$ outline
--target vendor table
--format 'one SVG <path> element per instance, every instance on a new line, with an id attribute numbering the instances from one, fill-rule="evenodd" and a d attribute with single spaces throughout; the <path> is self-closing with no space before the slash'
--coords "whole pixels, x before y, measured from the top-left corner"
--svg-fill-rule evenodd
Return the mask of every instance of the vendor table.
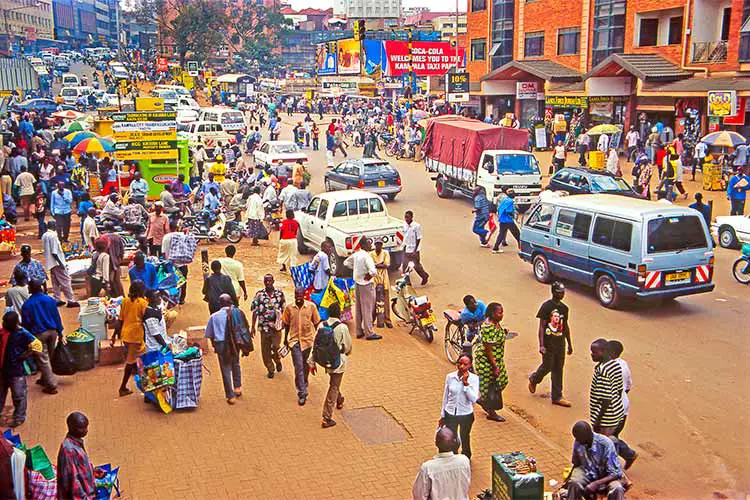
<path id="1" fill-rule="evenodd" d="M 508 465 L 514 462 L 526 460 L 526 456 L 520 452 L 514 452 L 507 454 L 493 454 L 492 459 L 492 492 L 494 500 L 543 500 L 544 492 L 544 476 L 538 472 L 532 472 L 525 474 L 519 474 Z"/>

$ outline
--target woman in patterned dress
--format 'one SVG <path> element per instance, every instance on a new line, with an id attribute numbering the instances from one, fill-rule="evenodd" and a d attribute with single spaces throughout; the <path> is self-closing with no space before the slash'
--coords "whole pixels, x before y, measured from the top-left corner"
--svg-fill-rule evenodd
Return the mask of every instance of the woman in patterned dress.
<path id="1" fill-rule="evenodd" d="M 487 419 L 499 422 L 506 420 L 497 414 L 496 410 L 502 409 L 502 390 L 508 385 L 508 377 L 504 361 L 504 350 L 507 331 L 500 324 L 503 318 L 503 309 L 501 304 L 494 302 L 487 307 L 486 319 L 480 328 L 481 342 L 475 349 L 474 358 L 474 365 L 480 380 L 480 404 L 487 414 Z M 500 404 L 487 402 L 488 391 L 492 384 L 496 384 L 500 393 Z"/>

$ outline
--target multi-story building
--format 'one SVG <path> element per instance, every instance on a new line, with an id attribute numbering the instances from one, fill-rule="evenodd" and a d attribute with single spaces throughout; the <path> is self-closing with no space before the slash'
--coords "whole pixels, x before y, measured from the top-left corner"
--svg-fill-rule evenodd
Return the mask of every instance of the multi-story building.
<path id="1" fill-rule="evenodd" d="M 77 9 L 76 15 L 77 29 L 76 36 L 82 46 L 99 45 L 96 11 L 93 0 L 76 0 L 75 5 Z"/>
<path id="2" fill-rule="evenodd" d="M 635 125 L 640 122 L 669 121 L 684 115 L 686 108 L 703 111 L 701 127 L 715 125 L 716 120 L 705 116 L 707 91 L 712 90 L 734 90 L 742 123 L 744 119 L 746 97 L 750 97 L 750 9 L 750 0 L 582 0 L 565 3 L 552 0 L 468 0 L 467 65 L 475 90 L 480 84 L 483 112 L 495 115 L 514 111 L 525 124 L 549 111 L 571 113 L 582 110 L 588 119 Z"/>
<path id="3" fill-rule="evenodd" d="M 68 42 L 72 41 L 77 29 L 76 22 L 76 12 L 74 0 L 52 0 L 54 28 L 54 34 L 56 39 L 61 41 Z"/>
<path id="4" fill-rule="evenodd" d="M 52 4 L 51 0 L 0 0 L 0 14 L 2 18 L 3 28 L 0 34 L 0 53 L 5 56 L 36 51 L 39 47 L 48 46 L 50 42 L 54 43 L 54 28 Z"/>
<path id="5" fill-rule="evenodd" d="M 334 16 L 352 19 L 366 19 L 368 29 L 384 28 L 397 26 L 401 17 L 401 0 L 335 0 L 334 5 Z"/>
<path id="6" fill-rule="evenodd" d="M 438 12 L 422 11 L 410 16 L 404 17 L 403 26 L 419 29 L 435 31 L 440 33 L 442 41 L 448 41 L 452 42 L 456 40 L 456 25 L 458 28 L 458 44 L 463 47 L 467 30 L 467 22 L 466 13 L 460 12 Z"/>

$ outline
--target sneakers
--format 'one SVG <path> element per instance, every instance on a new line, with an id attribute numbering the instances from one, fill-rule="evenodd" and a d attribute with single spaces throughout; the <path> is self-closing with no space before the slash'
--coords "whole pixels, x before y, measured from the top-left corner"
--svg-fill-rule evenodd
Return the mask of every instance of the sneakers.
<path id="1" fill-rule="evenodd" d="M 234 389 L 235 397 L 237 397 L 238 398 L 242 396 L 242 392 L 241 388 L 236 388 Z"/>
<path id="2" fill-rule="evenodd" d="M 528 388 L 530 393 L 534 394 L 536 391 L 537 384 L 529 380 L 529 383 Z"/>
<path id="3" fill-rule="evenodd" d="M 480 247 L 484 248 L 488 248 L 490 247 L 489 243 L 480 243 Z"/>
<path id="4" fill-rule="evenodd" d="M 505 252 L 501 249 L 493 249 L 492 252 L 494 254 L 501 254 Z"/>
<path id="5" fill-rule="evenodd" d="M 563 407 L 570 408 L 573 404 L 567 400 L 560 398 L 562 399 L 552 401 L 552 404 L 555 405 Z"/>
<path id="6" fill-rule="evenodd" d="M 383 337 L 377 334 L 373 334 L 366 337 L 366 340 L 379 340 Z"/>
<path id="7" fill-rule="evenodd" d="M 275 360 L 275 367 L 277 372 L 281 372 L 283 367 L 281 361 L 282 360 Z"/>
<path id="8" fill-rule="evenodd" d="M 335 420 L 334 420 L 330 418 L 323 418 L 321 426 L 323 429 L 335 426 L 336 424 Z"/>
<path id="9" fill-rule="evenodd" d="M 337 399 L 336 408 L 340 410 L 344 407 L 344 403 L 345 399 L 343 396 L 341 396 Z"/>
<path id="10" fill-rule="evenodd" d="M 273 371 L 269 371 L 267 374 L 267 378 L 272 379 L 274 378 L 274 373 Z"/>
<path id="11" fill-rule="evenodd" d="M 298 402 L 299 406 L 303 406 L 305 405 L 307 396 L 300 396 Z"/>

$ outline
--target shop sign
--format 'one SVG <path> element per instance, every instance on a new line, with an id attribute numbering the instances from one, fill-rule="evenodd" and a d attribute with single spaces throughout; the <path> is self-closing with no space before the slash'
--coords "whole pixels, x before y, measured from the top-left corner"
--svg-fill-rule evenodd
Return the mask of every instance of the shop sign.
<path id="1" fill-rule="evenodd" d="M 468 94 L 470 90 L 469 76 L 469 72 L 462 72 L 450 73 L 450 72 L 446 74 L 446 88 L 448 94 Z"/>
<path id="2" fill-rule="evenodd" d="M 162 131 L 176 129 L 177 125 L 177 121 L 165 121 L 163 122 L 116 122 L 112 124 L 112 128 L 113 132 Z"/>
<path id="3" fill-rule="evenodd" d="M 736 112 L 734 115 L 726 116 L 723 120 L 724 125 L 736 125 L 740 126 L 745 125 L 745 118 L 747 110 L 747 105 L 748 101 L 747 97 L 737 97 L 737 103 Z"/>
<path id="4" fill-rule="evenodd" d="M 135 97 L 135 104 L 136 110 L 141 111 L 164 111 L 164 101 L 162 98 L 146 97 Z"/>
<path id="5" fill-rule="evenodd" d="M 583 109 L 588 107 L 588 98 L 584 96 L 545 96 L 545 107 L 568 109 Z"/>
<path id="6" fill-rule="evenodd" d="M 470 99 L 470 94 L 468 93 L 451 93 L 453 94 L 448 94 L 448 101 L 451 103 L 468 102 Z"/>
<path id="7" fill-rule="evenodd" d="M 116 152 L 121 151 L 142 150 L 140 149 L 160 151 L 162 150 L 177 149 L 177 141 L 131 141 L 129 142 L 117 142 L 114 147 Z"/>
<path id="8" fill-rule="evenodd" d="M 176 112 L 172 111 L 148 111 L 146 112 L 116 113 L 112 114 L 110 119 L 115 122 L 149 122 L 176 121 Z"/>
<path id="9" fill-rule="evenodd" d="M 360 58 L 361 54 L 360 47 L 360 41 L 358 40 L 348 39 L 350 40 L 342 40 L 338 41 L 338 53 L 337 58 L 338 74 L 354 74 L 358 75 L 360 72 Z"/>
<path id="10" fill-rule="evenodd" d="M 708 91 L 707 96 L 708 112 L 708 116 L 713 117 L 723 117 L 735 115 L 737 112 L 737 100 L 736 91 L 732 90 L 722 91 L 716 90 L 718 91 Z"/>
<path id="11" fill-rule="evenodd" d="M 163 185 L 170 184 L 177 179 L 177 175 L 173 174 L 159 174 L 152 177 L 152 181 L 157 184 L 161 184 Z"/>
<path id="12" fill-rule="evenodd" d="M 187 71 L 190 76 L 198 76 L 199 72 L 199 68 L 198 63 L 197 61 L 188 61 L 187 64 Z"/>
<path id="13" fill-rule="evenodd" d="M 520 100 L 536 100 L 537 98 L 538 89 L 537 82 L 516 82 L 516 98 Z"/>
<path id="14" fill-rule="evenodd" d="M 465 49 L 452 47 L 450 42 L 435 42 L 417 41 L 409 43 L 405 41 L 391 40 L 384 42 L 385 51 L 387 62 L 387 69 L 386 73 L 390 76 L 401 76 L 408 73 L 410 64 L 414 72 L 419 76 L 443 75 L 452 68 L 461 65 L 464 58 Z"/>
<path id="15" fill-rule="evenodd" d="M 157 57 L 157 68 L 156 68 L 158 72 L 164 72 L 169 70 L 168 61 L 166 57 Z"/>
<path id="16" fill-rule="evenodd" d="M 115 154 L 116 159 L 123 161 L 157 160 L 178 160 L 178 149 L 168 149 L 166 150 L 133 150 L 117 151 Z"/>
<path id="17" fill-rule="evenodd" d="M 124 141 L 128 142 L 133 141 L 175 141 L 177 138 L 175 127 L 170 129 L 160 130 L 133 130 L 117 131 L 113 130 L 112 138 L 116 141 Z"/>

